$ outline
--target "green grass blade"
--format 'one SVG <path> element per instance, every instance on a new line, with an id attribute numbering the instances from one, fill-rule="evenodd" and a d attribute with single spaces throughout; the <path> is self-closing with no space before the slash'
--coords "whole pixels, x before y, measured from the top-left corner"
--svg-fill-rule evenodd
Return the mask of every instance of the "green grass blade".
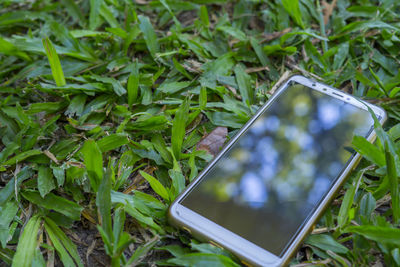
<path id="1" fill-rule="evenodd" d="M 160 51 L 160 47 L 157 38 L 157 36 L 151 23 L 148 17 L 147 16 L 139 15 L 138 18 L 140 22 L 139 26 L 144 36 L 145 42 L 149 51 L 153 58 L 155 58 L 156 54 Z"/>
<path id="2" fill-rule="evenodd" d="M 55 222 L 48 218 L 45 218 L 45 229 L 49 236 L 64 266 L 83 266 L 82 261 L 78 253 L 76 245 L 69 239 L 66 235 L 55 223 Z"/>
<path id="3" fill-rule="evenodd" d="M 24 267 L 31 266 L 35 253 L 38 242 L 38 233 L 41 222 L 41 217 L 38 215 L 34 215 L 28 222 L 25 226 L 23 231 L 19 239 L 17 249 L 15 254 L 13 258 L 12 267 Z"/>
<path id="4" fill-rule="evenodd" d="M 383 167 L 385 164 L 385 158 L 384 154 L 379 148 L 367 141 L 364 137 L 358 136 L 354 136 L 352 143 L 353 146 L 355 150 L 367 159 L 375 164 L 380 167 Z"/>
<path id="5" fill-rule="evenodd" d="M 252 86 L 251 85 L 251 78 L 245 71 L 245 67 L 241 64 L 239 64 L 235 66 L 234 70 L 236 78 L 237 84 L 238 84 L 240 93 L 242 97 L 243 102 L 249 106 L 254 103 L 254 90 Z"/>
<path id="6" fill-rule="evenodd" d="M 354 233 L 359 234 L 363 236 L 368 239 L 385 244 L 394 245 L 398 247 L 400 247 L 400 229 L 396 228 L 392 228 L 381 226 L 365 225 L 363 226 L 350 226 L 345 229 L 345 232 L 350 233 Z"/>
<path id="7" fill-rule="evenodd" d="M 37 181 L 38 185 L 38 189 L 40 193 L 41 196 L 44 197 L 51 191 L 55 188 L 55 185 L 52 171 L 49 167 L 42 165 L 40 167 L 39 165 L 38 177 Z"/>
<path id="8" fill-rule="evenodd" d="M 55 48 L 51 42 L 49 38 L 44 38 L 43 41 L 43 45 L 51 68 L 52 74 L 57 86 L 61 87 L 62 86 L 66 85 L 66 81 L 65 80 L 64 75 L 59 58 Z"/>
<path id="9" fill-rule="evenodd" d="M 89 23 L 89 29 L 91 30 L 95 30 L 99 27 L 101 22 L 100 11 L 101 6 L 103 2 L 103 0 L 90 0 L 90 4 Z"/>
<path id="10" fill-rule="evenodd" d="M 108 238 L 112 243 L 114 242 L 112 233 L 112 229 L 111 208 L 112 210 L 111 201 L 111 189 L 114 172 L 111 166 L 108 166 L 107 170 L 100 184 L 99 189 L 96 196 L 96 203 L 98 210 L 99 215 L 102 229 L 103 229 Z"/>
<path id="11" fill-rule="evenodd" d="M 21 193 L 24 198 L 32 203 L 49 210 L 53 210 L 58 212 L 74 220 L 80 220 L 80 214 L 83 209 L 80 205 L 76 203 L 59 196 L 57 196 L 52 193 L 47 194 L 43 199 L 38 192 L 34 191 L 26 191 Z"/>
<path id="12" fill-rule="evenodd" d="M 282 3 L 285 9 L 289 14 L 297 25 L 304 29 L 305 27 L 304 23 L 302 19 L 302 15 L 300 10 L 299 1 L 300 0 L 282 0 Z"/>
<path id="13" fill-rule="evenodd" d="M 350 187 L 345 194 L 343 201 L 340 208 L 337 220 L 338 220 L 338 227 L 342 227 L 346 225 L 349 219 L 349 213 L 354 201 L 354 197 L 360 184 L 362 178 L 365 171 L 366 170 L 360 170 L 354 178 Z"/>
<path id="14" fill-rule="evenodd" d="M 170 197 L 168 192 L 166 188 L 155 178 L 147 173 L 142 171 L 140 171 L 140 173 L 149 183 L 152 189 L 166 201 L 168 202 L 170 201 Z"/>
<path id="15" fill-rule="evenodd" d="M 86 168 L 90 181 L 91 186 L 94 192 L 97 192 L 101 181 L 103 177 L 103 162 L 102 153 L 97 143 L 93 140 L 87 140 L 81 150 L 84 161 Z"/>
<path id="16" fill-rule="evenodd" d="M 185 133 L 186 123 L 188 119 L 189 111 L 189 104 L 187 99 L 184 100 L 184 101 L 177 111 L 175 115 L 175 117 L 173 121 L 171 139 L 172 146 L 172 150 L 176 159 L 179 160 L 181 157 L 181 152 L 184 136 L 185 138 Z"/>
<path id="17" fill-rule="evenodd" d="M 390 192 L 392 204 L 393 218 L 394 223 L 396 224 L 399 222 L 400 214 L 399 187 L 399 182 L 394 159 L 393 155 L 390 152 L 388 148 L 388 144 L 386 142 L 385 147 L 385 156 L 386 160 L 387 174 L 390 186 Z"/>
<path id="18" fill-rule="evenodd" d="M 131 107 L 133 103 L 135 103 L 137 99 L 138 95 L 139 87 L 139 65 L 137 61 L 137 59 L 133 64 L 133 68 L 131 73 L 128 79 L 127 85 L 128 103 L 129 107 Z"/>

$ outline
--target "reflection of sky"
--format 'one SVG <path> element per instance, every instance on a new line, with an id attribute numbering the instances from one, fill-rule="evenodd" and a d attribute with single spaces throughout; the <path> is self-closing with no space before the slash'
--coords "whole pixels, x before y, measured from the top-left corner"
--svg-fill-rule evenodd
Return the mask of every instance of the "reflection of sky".
<path id="1" fill-rule="evenodd" d="M 308 192 L 308 197 L 307 202 L 311 204 L 316 203 L 320 200 L 320 198 L 324 195 L 326 191 L 329 187 L 331 183 L 332 182 L 330 178 L 322 176 L 323 177 L 318 177 L 314 180 L 314 184 L 313 187 L 309 193 Z"/>
<path id="2" fill-rule="evenodd" d="M 235 209 L 237 205 L 250 211 L 253 209 L 257 217 L 262 210 L 263 214 L 269 213 L 281 220 L 300 225 L 310 211 L 327 191 L 332 181 L 340 174 L 351 154 L 342 148 L 349 145 L 355 133 L 365 137 L 371 125 L 371 119 L 367 111 L 362 111 L 340 100 L 325 96 L 318 92 L 310 91 L 301 86 L 292 86 L 269 107 L 268 111 L 260 116 L 246 133 L 232 146 L 228 153 L 212 168 L 200 184 L 201 190 L 194 190 L 183 203 L 197 203 L 192 205 L 205 205 L 203 215 L 212 216 L 210 214 L 223 214 L 225 212 L 217 209 L 207 215 L 207 212 L 215 207 L 215 202 L 223 203 L 226 209 Z M 195 194 L 202 194 L 207 203 L 198 203 Z M 239 214 L 238 221 L 243 220 Z M 223 226 L 223 222 L 215 221 Z"/>
<path id="3" fill-rule="evenodd" d="M 336 125 L 340 120 L 340 114 L 338 109 L 342 107 L 343 106 L 338 106 L 338 104 L 337 103 L 333 103 L 328 100 L 323 100 L 318 103 L 318 118 L 321 124 L 322 128 L 326 130 L 330 129 Z"/>
<path id="4" fill-rule="evenodd" d="M 264 183 L 263 182 L 260 178 L 259 176 L 252 172 L 247 172 L 243 177 L 241 180 L 240 187 L 242 191 L 241 195 L 243 198 L 248 204 L 249 205 L 254 208 L 258 208 L 262 207 L 267 200 L 267 194 Z"/>

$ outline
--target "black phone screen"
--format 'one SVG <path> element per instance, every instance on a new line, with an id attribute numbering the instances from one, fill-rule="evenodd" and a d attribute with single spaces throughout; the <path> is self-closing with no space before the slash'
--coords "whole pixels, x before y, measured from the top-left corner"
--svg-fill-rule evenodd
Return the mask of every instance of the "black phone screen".
<path id="1" fill-rule="evenodd" d="M 281 256 L 290 242 L 329 190 L 331 186 L 344 170 L 349 160 L 355 155 L 350 146 L 354 135 L 367 136 L 372 129 L 373 121 L 369 112 L 350 104 L 297 83 L 292 82 L 237 140 L 230 148 L 204 176 L 180 203 L 208 219 L 276 255 Z"/>

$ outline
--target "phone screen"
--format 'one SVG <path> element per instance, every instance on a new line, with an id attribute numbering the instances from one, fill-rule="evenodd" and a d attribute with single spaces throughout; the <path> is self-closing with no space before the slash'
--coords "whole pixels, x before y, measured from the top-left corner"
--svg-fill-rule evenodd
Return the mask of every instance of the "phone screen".
<path id="1" fill-rule="evenodd" d="M 372 129 L 373 121 L 368 111 L 297 83 L 293 82 L 279 94 L 275 100 L 236 141 L 230 148 L 204 176 L 180 203 L 208 219 L 276 255 L 281 256 L 297 233 L 329 190 L 331 186 L 344 170 L 349 160 L 355 155 L 351 147 L 351 142 L 354 135 L 367 136 Z"/>

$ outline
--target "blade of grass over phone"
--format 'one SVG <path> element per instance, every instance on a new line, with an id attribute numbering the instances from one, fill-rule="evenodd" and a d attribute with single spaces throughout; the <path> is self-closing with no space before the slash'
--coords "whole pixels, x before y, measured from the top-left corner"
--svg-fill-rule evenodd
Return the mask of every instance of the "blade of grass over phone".
<path id="1" fill-rule="evenodd" d="M 41 220 L 40 216 L 36 215 L 30 219 L 25 226 L 19 240 L 16 252 L 14 256 L 12 266 L 14 267 L 27 266 L 31 266 L 38 243 L 38 233 L 40 225 L 42 220 Z"/>
<path id="2" fill-rule="evenodd" d="M 390 190 L 392 202 L 393 218 L 395 224 L 399 223 L 400 214 L 400 210 L 399 189 L 399 182 L 393 155 L 389 152 L 388 145 L 389 144 L 385 143 L 385 154 L 387 171 L 387 175 L 389 182 L 390 186 Z"/>
<path id="3" fill-rule="evenodd" d="M 363 176 L 366 170 L 360 170 L 357 174 L 353 179 L 350 187 L 347 191 L 343 199 L 342 206 L 341 204 L 337 219 L 338 221 L 338 226 L 342 228 L 343 227 L 347 224 L 350 218 L 350 215 L 349 215 L 351 207 L 353 204 L 355 195 L 359 186 Z"/>
<path id="4" fill-rule="evenodd" d="M 46 52 L 47 57 L 49 62 L 52 74 L 57 86 L 61 87 L 65 85 L 66 83 L 60 61 L 57 53 L 55 48 L 51 42 L 49 38 L 44 38 L 43 41 L 43 46 Z"/>

